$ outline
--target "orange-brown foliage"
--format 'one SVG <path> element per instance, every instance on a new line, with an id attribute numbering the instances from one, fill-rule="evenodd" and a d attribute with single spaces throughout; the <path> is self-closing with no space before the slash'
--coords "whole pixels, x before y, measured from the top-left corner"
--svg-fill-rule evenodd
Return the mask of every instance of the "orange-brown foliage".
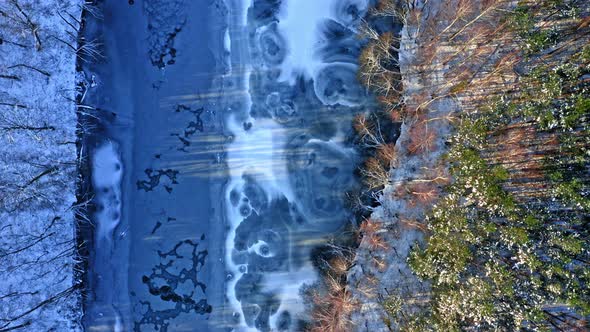
<path id="1" fill-rule="evenodd" d="M 384 238 L 380 235 L 383 231 L 382 223 L 368 219 L 361 224 L 360 229 L 361 234 L 366 242 L 367 246 L 372 250 L 387 250 L 389 247 L 387 243 Z"/>
<path id="2" fill-rule="evenodd" d="M 390 166 L 393 164 L 396 158 L 396 152 L 395 145 L 392 143 L 389 143 L 381 145 L 377 149 L 376 157 L 384 164 Z"/>
<path id="3" fill-rule="evenodd" d="M 390 118 L 393 122 L 402 122 L 404 115 L 404 113 L 402 109 L 398 108 L 393 108 L 388 111 Z"/>
<path id="4" fill-rule="evenodd" d="M 373 274 L 369 274 L 371 273 L 367 274 L 365 279 L 368 285 L 374 286 L 378 285 L 379 281 L 379 278 Z"/>
<path id="5" fill-rule="evenodd" d="M 366 297 L 370 299 L 375 298 L 377 294 L 377 292 L 374 286 L 367 283 L 363 283 L 357 287 L 357 290 Z"/>
<path id="6" fill-rule="evenodd" d="M 353 120 L 353 127 L 358 134 L 362 136 L 367 134 L 366 133 L 371 130 L 372 126 L 366 116 L 366 115 L 361 113 L 361 114 L 356 115 Z"/>
<path id="7" fill-rule="evenodd" d="M 350 315 L 357 305 L 349 292 L 345 289 L 340 291 L 331 293 L 323 297 L 314 297 L 314 308 L 312 312 L 313 321 L 315 326 L 310 330 L 314 332 L 342 332 L 349 331 L 352 326 Z"/>
<path id="8" fill-rule="evenodd" d="M 428 124 L 424 122 L 420 122 L 412 126 L 409 130 L 409 135 L 408 152 L 412 154 L 423 153 L 428 152 L 433 150 L 435 146 L 437 136 L 435 131 L 429 128 Z"/>
<path id="9" fill-rule="evenodd" d="M 415 182 L 431 182 L 438 185 L 445 185 L 449 184 L 451 179 L 448 171 L 446 163 L 441 160 L 432 168 L 423 168 L 424 172 L 420 180 L 416 180 Z"/>
<path id="10" fill-rule="evenodd" d="M 340 282 L 339 278 L 336 278 L 329 275 L 324 276 L 324 284 L 325 282 L 327 288 L 330 293 L 336 293 L 340 292 L 344 290 L 344 285 Z"/>
<path id="11" fill-rule="evenodd" d="M 365 184 L 371 189 L 378 188 L 385 185 L 389 183 L 389 169 L 386 169 L 382 162 L 378 159 L 374 157 L 369 157 L 365 162 L 364 167 L 361 171 L 364 177 Z"/>
<path id="12" fill-rule="evenodd" d="M 429 205 L 435 202 L 438 198 L 440 194 L 438 189 L 437 189 L 436 185 L 430 182 L 421 182 L 417 183 L 413 183 L 408 185 L 407 190 L 413 197 L 414 199 L 413 203 L 416 204 Z"/>
<path id="13" fill-rule="evenodd" d="M 361 233 L 365 236 L 369 236 L 375 234 L 383 229 L 382 224 L 381 222 L 372 220 L 370 219 L 366 219 L 361 223 L 360 228 Z"/>
<path id="14" fill-rule="evenodd" d="M 385 259 L 380 257 L 373 256 L 371 260 L 375 265 L 378 271 L 383 272 L 387 269 L 387 263 Z"/>
<path id="15" fill-rule="evenodd" d="M 390 249 L 388 244 L 383 237 L 379 234 L 374 234 L 370 236 L 365 236 L 366 242 L 368 247 L 372 250 L 386 250 Z"/>
<path id="16" fill-rule="evenodd" d="M 350 260 L 344 257 L 339 256 L 334 258 L 330 260 L 329 264 L 331 269 L 330 269 L 336 276 L 340 276 L 345 275 L 348 271 L 351 265 Z"/>
<path id="17" fill-rule="evenodd" d="M 401 220 L 400 218 L 400 225 L 405 228 L 412 229 L 417 229 L 423 232 L 425 232 L 428 230 L 427 226 L 420 222 L 415 220 L 406 219 L 402 218 Z"/>
<path id="18" fill-rule="evenodd" d="M 401 115 L 400 105 L 402 104 L 401 98 L 401 94 L 396 91 L 391 90 L 389 94 L 386 94 L 377 96 L 377 99 L 385 109 L 386 112 L 391 114 L 392 112 L 396 112 Z M 398 122 L 401 120 L 401 116 L 397 120 L 390 114 L 391 119 Z"/>

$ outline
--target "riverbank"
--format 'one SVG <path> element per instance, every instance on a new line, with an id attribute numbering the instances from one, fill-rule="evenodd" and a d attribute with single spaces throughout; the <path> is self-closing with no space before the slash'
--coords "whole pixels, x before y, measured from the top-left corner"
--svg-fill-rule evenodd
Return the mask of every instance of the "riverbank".
<path id="1" fill-rule="evenodd" d="M 77 151 L 78 137 L 75 87 L 77 83 L 76 62 L 78 56 L 84 56 L 77 39 L 84 2 L 76 0 L 62 1 L 45 0 L 41 1 L 11 0 L 0 5 L 0 139 L 0 331 L 21 329 L 33 331 L 60 330 L 81 331 L 81 290 L 83 283 L 80 278 L 76 233 L 76 214 L 78 210 L 76 192 L 78 156 Z"/>

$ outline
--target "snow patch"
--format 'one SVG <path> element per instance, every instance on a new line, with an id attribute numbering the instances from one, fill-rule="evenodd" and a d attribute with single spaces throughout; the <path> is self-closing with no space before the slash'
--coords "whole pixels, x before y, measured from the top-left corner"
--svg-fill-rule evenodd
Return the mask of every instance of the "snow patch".
<path id="1" fill-rule="evenodd" d="M 326 45 L 325 41 L 321 39 L 320 23 L 327 19 L 334 18 L 333 11 L 333 7 L 337 0 L 285 0 L 282 4 L 279 18 L 278 31 L 282 34 L 286 41 L 288 55 L 281 65 L 281 72 L 280 81 L 287 81 L 294 85 L 297 76 L 302 74 L 308 78 L 312 78 L 316 76 L 317 67 L 322 63 L 317 55 L 316 51 Z"/>
<path id="2" fill-rule="evenodd" d="M 97 228 L 97 239 L 110 241 L 113 231 L 120 222 L 121 212 L 121 184 L 123 169 L 121 161 L 115 143 L 111 142 L 106 142 L 94 151 L 92 158 L 92 182 L 94 187 L 97 210 L 95 217 L 98 223 Z"/>
<path id="3" fill-rule="evenodd" d="M 322 60 L 317 52 L 328 44 L 323 35 L 322 30 L 323 23 L 327 20 L 333 20 L 348 28 L 354 29 L 354 25 L 359 21 L 368 7 L 368 0 L 284 0 L 281 6 L 281 10 L 278 16 L 279 18 L 278 30 L 286 40 L 287 46 L 287 56 L 281 65 L 281 75 L 278 81 L 285 81 L 294 84 L 296 79 L 299 75 L 314 79 L 318 76 L 318 72 L 321 68 Z"/>
<path id="4" fill-rule="evenodd" d="M 229 32 L 229 28 L 225 29 L 224 38 L 224 48 L 226 52 L 230 52 L 231 50 L 231 38 Z"/>

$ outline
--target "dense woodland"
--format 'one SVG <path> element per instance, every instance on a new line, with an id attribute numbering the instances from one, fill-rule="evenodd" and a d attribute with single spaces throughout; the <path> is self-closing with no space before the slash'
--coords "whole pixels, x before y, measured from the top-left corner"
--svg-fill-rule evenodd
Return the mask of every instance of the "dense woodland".
<path id="1" fill-rule="evenodd" d="M 383 324 L 392 330 L 425 331 L 493 330 L 498 331 L 587 331 L 590 314 L 590 162 L 590 43 L 590 2 L 570 0 L 516 1 L 453 0 L 438 7 L 413 1 L 396 2 L 384 0 L 369 14 L 400 20 L 417 46 L 406 56 L 400 44 L 405 39 L 388 32 L 378 32 L 369 25 L 360 33 L 369 40 L 361 56 L 359 78 L 378 98 L 382 108 L 357 117 L 355 127 L 361 146 L 371 152 L 360 172 L 371 195 L 381 195 L 381 202 L 389 200 L 409 202 L 404 209 L 421 208 L 424 213 L 413 219 L 403 218 L 407 211 L 397 211 L 393 220 L 368 219 L 360 226 L 361 244 L 375 259 L 376 276 L 384 279 L 388 264 L 402 266 L 389 256 L 400 254 L 396 243 L 409 228 L 423 234 L 404 258 L 416 278 L 414 284 L 427 285 L 427 294 L 387 290 L 383 293 L 370 281 L 375 276 L 365 272 L 368 281 L 348 286 L 373 295 L 348 299 L 345 314 L 353 313 L 368 301 L 381 306 Z M 396 144 L 387 141 L 382 131 L 388 121 L 402 123 L 402 135 Z M 404 167 L 399 163 L 416 161 L 423 170 L 396 184 L 396 175 Z M 332 312 L 334 319 L 328 327 L 335 331 L 350 323 L 338 318 L 340 313 Z M 404 56 L 410 58 L 410 70 L 398 70 Z M 390 232 L 398 233 L 392 240 Z"/>

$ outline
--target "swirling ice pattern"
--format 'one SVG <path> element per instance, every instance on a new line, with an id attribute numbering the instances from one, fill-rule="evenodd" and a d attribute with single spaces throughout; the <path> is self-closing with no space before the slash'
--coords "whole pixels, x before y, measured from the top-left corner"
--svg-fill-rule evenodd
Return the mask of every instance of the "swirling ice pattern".
<path id="1" fill-rule="evenodd" d="M 345 144 L 345 138 L 350 132 L 350 124 L 354 114 L 363 111 L 368 99 L 356 80 L 357 62 L 360 46 L 354 30 L 368 6 L 368 0 L 255 0 L 249 3 L 246 23 L 242 28 L 248 37 L 249 61 L 246 67 L 246 87 L 249 93 L 247 105 L 241 109 L 232 109 L 226 124 L 233 135 L 227 154 L 230 179 L 226 192 L 227 216 L 230 226 L 226 244 L 228 271 L 228 297 L 234 311 L 235 329 L 239 331 L 253 330 L 296 331 L 305 309 L 300 293 L 301 286 L 312 284 L 318 278 L 310 260 L 310 251 L 332 234 L 340 230 L 350 217 L 344 205 L 343 194 L 357 184 L 353 174 L 358 159 L 353 149 Z M 232 46 L 242 40 L 231 40 Z"/>

